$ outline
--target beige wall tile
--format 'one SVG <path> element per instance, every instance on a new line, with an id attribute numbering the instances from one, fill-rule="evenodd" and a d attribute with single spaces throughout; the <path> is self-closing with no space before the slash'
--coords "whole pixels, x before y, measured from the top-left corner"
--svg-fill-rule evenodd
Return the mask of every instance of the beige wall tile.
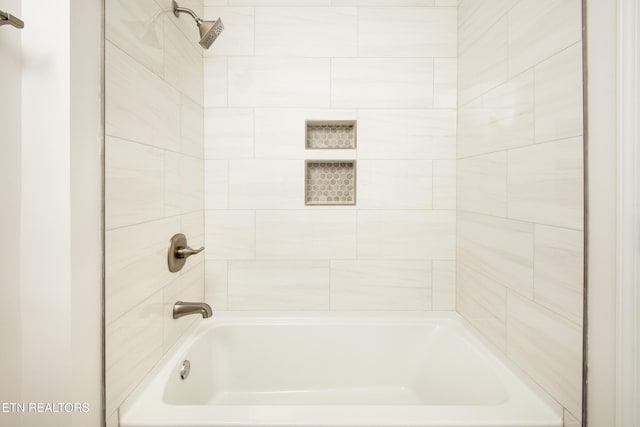
<path id="1" fill-rule="evenodd" d="M 254 148 L 254 114 L 253 109 L 247 108 L 209 108 L 205 110 L 204 126 L 205 124 L 205 139 L 204 148 L 205 158 L 210 159 L 220 159 L 249 158 L 253 156 Z"/>
<path id="2" fill-rule="evenodd" d="M 105 198 L 106 202 L 105 223 L 106 228 L 110 229 L 163 218 L 165 205 L 164 194 L 164 151 L 156 148 L 107 136 L 105 147 Z"/>
<path id="3" fill-rule="evenodd" d="M 329 308 L 329 286 L 330 270 L 328 261 L 231 261 L 229 265 L 228 281 L 229 303 L 229 309 L 236 310 L 325 310 Z"/>
<path id="4" fill-rule="evenodd" d="M 459 26 L 457 164 L 457 206 L 458 210 L 456 309 L 482 333 L 572 413 L 579 413 L 579 391 L 582 345 L 579 338 L 582 321 L 582 227 L 583 217 L 582 112 L 581 1 L 461 0 L 458 8 Z"/>
<path id="5" fill-rule="evenodd" d="M 358 10 L 354 8 L 322 7 L 272 7 L 256 8 L 256 23 L 255 30 L 256 56 L 320 57 L 352 57 L 357 56 L 357 46 Z"/>
<path id="6" fill-rule="evenodd" d="M 106 425 L 108 427 L 119 427 L 119 425 L 118 412 L 116 411 L 109 415 L 107 416 Z"/>
<path id="7" fill-rule="evenodd" d="M 509 27 L 509 76 L 514 76 L 546 59 L 555 53 L 579 41 L 582 35 L 582 14 L 580 1 L 572 1 L 541 0 L 537 1 L 521 1 L 508 13 Z"/>
<path id="8" fill-rule="evenodd" d="M 208 304 L 210 304 L 214 311 L 219 310 L 228 310 L 228 261 L 206 260 L 205 263 L 205 299 Z"/>
<path id="9" fill-rule="evenodd" d="M 443 311 L 451 311 L 456 310 L 456 261 L 447 261 L 433 260 L 432 265 L 432 310 Z"/>
<path id="10" fill-rule="evenodd" d="M 498 22 L 501 18 L 505 16 L 508 12 L 520 0 L 461 0 L 458 9 L 459 18 L 458 22 L 459 28 L 459 45 L 460 49 L 465 50 L 471 45 L 475 43 L 486 31 Z"/>
<path id="11" fill-rule="evenodd" d="M 457 291 L 456 310 L 476 328 L 493 344 L 500 350 L 506 352 L 506 323 L 503 316 L 506 312 L 506 288 L 483 276 L 479 275 L 474 271 L 469 273 L 458 265 L 457 272 Z"/>
<path id="12" fill-rule="evenodd" d="M 534 233 L 533 224 L 525 223 L 491 216 L 462 212 L 458 212 L 458 269 L 463 266 L 487 277 L 493 281 L 514 290 L 527 297 L 533 298 L 533 279 Z"/>
<path id="13" fill-rule="evenodd" d="M 180 232 L 180 220 L 176 218 L 168 218 L 107 231 L 105 238 L 105 315 L 107 324 L 111 322 L 132 309 L 145 299 L 156 293 L 173 280 L 174 276 L 167 269 L 167 257 L 168 241 L 173 234 Z"/>
<path id="14" fill-rule="evenodd" d="M 165 215 L 168 216 L 184 214 L 198 210 L 202 210 L 204 206 L 204 165 L 202 159 L 171 152 L 165 152 L 165 182 L 164 186 L 165 202 Z"/>
<path id="15" fill-rule="evenodd" d="M 511 218 L 576 229 L 583 229 L 583 142 L 581 137 L 541 144 L 509 151 L 508 158 L 508 213 Z"/>
<path id="16" fill-rule="evenodd" d="M 459 105 L 463 105 L 476 98 L 491 89 L 505 82 L 508 75 L 507 37 L 508 33 L 506 16 L 504 17 L 486 31 L 479 35 L 473 44 L 467 46 L 461 45 L 459 49 L 458 64 L 458 95 Z"/>
<path id="17" fill-rule="evenodd" d="M 112 44 L 107 42 L 105 46 L 105 86 L 105 118 L 106 134 L 166 149 L 180 151 L 180 122 L 175 119 L 180 117 L 180 93 L 174 88 Z"/>
<path id="18" fill-rule="evenodd" d="M 194 42 L 198 40 L 198 33 L 192 29 L 192 38 L 185 35 L 177 26 L 173 15 L 165 16 L 165 41 L 164 80 L 185 95 L 186 95 L 199 105 L 203 105 L 203 82 L 202 49 Z"/>
<path id="19" fill-rule="evenodd" d="M 330 100 L 330 59 L 312 58 L 278 57 L 229 57 L 228 62 L 229 73 L 228 77 L 229 105 L 237 107 L 328 107 Z"/>
<path id="20" fill-rule="evenodd" d="M 237 259 L 253 259 L 255 256 L 255 212 L 246 210 L 210 210 L 205 212 L 205 245 L 207 249 L 205 252 L 205 258 L 214 260 Z"/>
<path id="21" fill-rule="evenodd" d="M 439 259 L 446 260 L 455 258 L 455 238 L 456 220 L 454 211 L 405 210 L 365 211 L 358 211 L 358 257 L 364 259 L 426 259 Z"/>
<path id="22" fill-rule="evenodd" d="M 358 115 L 358 159 L 456 159 L 456 111 L 452 109 L 434 110 L 424 109 L 412 110 L 359 110 Z"/>
<path id="23" fill-rule="evenodd" d="M 582 385 L 582 328 L 531 301 L 510 292 L 508 297 L 507 324 L 507 354 L 537 382 L 567 409 L 573 413 L 581 413 Z"/>
<path id="24" fill-rule="evenodd" d="M 160 291 L 139 304 L 132 310 L 106 326 L 105 339 L 107 344 L 105 354 L 106 388 L 107 392 L 106 405 L 106 413 L 114 412 L 142 379 L 160 359 L 163 353 L 163 340 L 162 323 L 163 307 L 162 292 Z"/>
<path id="25" fill-rule="evenodd" d="M 433 163 L 433 208 L 445 210 L 447 209 L 452 210 L 456 210 L 456 188 L 457 184 L 456 175 L 456 160 L 435 160 Z"/>
<path id="26" fill-rule="evenodd" d="M 219 107 L 225 107 L 229 105 L 228 100 L 228 64 L 227 57 L 219 57 L 216 56 L 204 58 L 204 108 Z"/>
<path id="27" fill-rule="evenodd" d="M 227 160 L 204 160 L 205 178 L 204 199 L 205 205 L 205 209 L 209 210 L 220 209 L 225 209 L 229 207 L 228 198 L 228 178 L 229 170 Z"/>
<path id="28" fill-rule="evenodd" d="M 494 152 L 499 150 L 533 144 L 534 140 L 534 75 L 532 71 L 522 74 L 486 92 L 481 98 L 462 107 L 459 116 L 460 128 L 458 142 L 458 156 L 464 157 L 474 155 Z"/>
<path id="29" fill-rule="evenodd" d="M 328 6 L 331 4 L 331 0 L 229 0 L 229 4 L 233 6 L 239 5 L 244 6 Z"/>
<path id="30" fill-rule="evenodd" d="M 362 209 L 432 209 L 433 190 L 433 172 L 432 161 L 428 160 L 360 160 L 357 165 L 358 171 L 357 192 L 357 206 Z"/>
<path id="31" fill-rule="evenodd" d="M 304 181 L 305 177 L 304 162 L 300 160 L 250 159 L 230 160 L 229 167 L 229 203 L 231 209 L 298 209 L 304 207 Z"/>
<path id="32" fill-rule="evenodd" d="M 583 135 L 583 129 L 582 43 L 577 43 L 541 63 L 535 69 L 535 142 L 542 142 Z"/>
<path id="33" fill-rule="evenodd" d="M 431 108 L 433 104 L 433 59 L 427 58 L 410 59 L 406 58 L 388 59 L 374 59 L 356 58 L 354 59 L 335 59 L 331 61 L 331 106 L 342 108 Z"/>
<path id="34" fill-rule="evenodd" d="M 204 19 L 213 20 L 221 19 L 225 27 L 224 32 L 216 40 L 210 49 L 203 51 L 204 57 L 239 56 L 254 55 L 254 42 L 255 34 L 254 30 L 255 18 L 254 7 L 213 7 L 209 6 L 205 8 Z"/>
<path id="35" fill-rule="evenodd" d="M 204 158 L 204 114 L 202 106 L 191 100 L 188 96 L 182 95 L 181 100 L 181 153 L 200 158 Z"/>
<path id="36" fill-rule="evenodd" d="M 564 412 L 564 422 L 563 426 L 566 427 L 582 427 L 582 423 L 565 409 Z"/>
<path id="37" fill-rule="evenodd" d="M 465 262 L 458 261 L 457 274 L 457 286 L 458 294 L 478 305 L 482 307 L 484 313 L 489 314 L 497 320 L 504 326 L 506 322 L 507 298 L 507 288 L 503 285 L 497 282 L 488 276 L 481 273 Z"/>
<path id="38" fill-rule="evenodd" d="M 162 78 L 163 74 L 164 60 L 163 40 L 164 22 L 161 7 L 156 0 L 146 0 L 131 2 L 124 0 L 107 0 L 105 4 L 105 38 L 157 75 Z M 126 20 L 121 18 L 127 16 Z"/>
<path id="39" fill-rule="evenodd" d="M 506 217 L 507 211 L 507 153 L 503 151 L 469 158 L 459 159 L 457 164 L 458 194 L 457 206 L 460 210 L 497 216 Z"/>
<path id="40" fill-rule="evenodd" d="M 434 0 L 332 0 L 332 4 L 335 6 L 393 6 L 397 7 L 404 6 L 434 6 L 435 2 Z"/>
<path id="41" fill-rule="evenodd" d="M 434 58 L 434 108 L 456 108 L 457 104 L 457 57 L 455 58 Z"/>
<path id="42" fill-rule="evenodd" d="M 584 244 L 583 232 L 579 231 L 540 225 L 535 225 L 535 246 L 534 287 L 535 301 L 581 326 L 583 319 L 583 248 Z"/>
<path id="43" fill-rule="evenodd" d="M 256 211 L 256 258 L 261 259 L 308 259 L 313 260 L 354 258 L 356 254 L 356 211 L 332 211 L 275 210 L 271 211 Z"/>
<path id="44" fill-rule="evenodd" d="M 422 57 L 456 58 L 457 52 L 457 10 L 452 8 L 414 7 L 377 8 L 370 7 L 358 9 L 358 52 L 360 57 L 407 57 L 411 58 Z"/>
<path id="45" fill-rule="evenodd" d="M 331 309 L 340 310 L 428 310 L 431 306 L 431 263 L 427 261 L 331 261 Z"/>

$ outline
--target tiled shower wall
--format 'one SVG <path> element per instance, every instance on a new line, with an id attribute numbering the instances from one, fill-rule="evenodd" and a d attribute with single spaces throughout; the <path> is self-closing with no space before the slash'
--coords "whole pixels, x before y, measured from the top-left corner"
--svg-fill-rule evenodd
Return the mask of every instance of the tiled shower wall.
<path id="1" fill-rule="evenodd" d="M 566 426 L 581 419 L 583 271 L 583 162 L 581 4 L 580 0 L 461 0 L 459 11 L 459 99 L 457 185 L 457 310 L 565 407 Z"/>
<path id="2" fill-rule="evenodd" d="M 169 273 L 167 266 L 168 241 L 174 233 L 185 233 L 193 247 L 197 247 L 204 242 L 203 195 L 203 125 L 202 52 L 198 45 L 198 31 L 190 17 L 175 18 L 171 13 L 171 0 L 106 0 L 106 250 L 106 410 L 109 426 L 117 426 L 117 409 L 126 397 L 195 318 L 171 319 L 172 304 L 178 300 L 202 300 L 204 292 L 204 259 L 202 255 L 191 257 L 182 273 Z M 202 13 L 202 0 L 183 0 L 184 5 Z"/>
<path id="3" fill-rule="evenodd" d="M 205 54 L 205 168 L 206 298 L 216 310 L 332 310 L 451 310 L 455 308 L 455 208 L 457 0 L 205 0 L 206 19 L 221 17 L 227 29 Z M 357 206 L 305 206 L 305 159 L 357 160 Z M 356 150 L 305 150 L 305 124 L 305 120 L 357 120 L 358 141 Z"/>

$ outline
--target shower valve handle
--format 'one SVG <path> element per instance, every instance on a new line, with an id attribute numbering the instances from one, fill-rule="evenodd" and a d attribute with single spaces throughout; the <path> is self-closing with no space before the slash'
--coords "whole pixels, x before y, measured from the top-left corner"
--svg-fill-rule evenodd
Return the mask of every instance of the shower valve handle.
<path id="1" fill-rule="evenodd" d="M 24 22 L 20 19 L 8 13 L 1 10 L 0 11 L 0 26 L 6 25 L 10 25 L 16 28 L 20 29 L 24 28 Z"/>
<path id="2" fill-rule="evenodd" d="M 202 252 L 205 248 L 203 247 L 196 249 L 189 247 L 186 237 L 184 234 L 179 233 L 174 235 L 171 239 L 167 257 L 169 272 L 177 272 L 181 270 L 185 264 L 188 257 Z"/>
<path id="3" fill-rule="evenodd" d="M 194 249 L 188 246 L 184 248 L 177 249 L 176 254 L 177 258 L 179 258 L 184 259 L 201 252 L 205 249 L 203 246 L 198 249 Z"/>

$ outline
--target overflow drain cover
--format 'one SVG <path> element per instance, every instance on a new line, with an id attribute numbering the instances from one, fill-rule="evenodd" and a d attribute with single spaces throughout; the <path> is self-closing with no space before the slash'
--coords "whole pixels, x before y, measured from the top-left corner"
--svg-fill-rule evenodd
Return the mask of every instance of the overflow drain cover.
<path id="1" fill-rule="evenodd" d="M 190 371 L 190 361 L 188 360 L 184 360 L 181 367 L 180 372 L 180 376 L 182 380 L 186 380 L 189 375 Z"/>

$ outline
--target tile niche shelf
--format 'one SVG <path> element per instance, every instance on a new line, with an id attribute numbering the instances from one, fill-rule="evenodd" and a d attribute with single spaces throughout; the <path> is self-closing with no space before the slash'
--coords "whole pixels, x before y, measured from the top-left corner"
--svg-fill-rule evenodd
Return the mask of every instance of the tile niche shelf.
<path id="1" fill-rule="evenodd" d="M 356 201 L 356 162 L 353 160 L 307 160 L 305 166 L 305 201 L 306 205 L 314 206 L 329 205 L 355 205 Z"/>
<path id="2" fill-rule="evenodd" d="M 307 120 L 305 128 L 306 130 L 305 134 L 306 148 L 309 149 L 356 149 L 356 121 L 352 120 L 325 121 Z"/>

